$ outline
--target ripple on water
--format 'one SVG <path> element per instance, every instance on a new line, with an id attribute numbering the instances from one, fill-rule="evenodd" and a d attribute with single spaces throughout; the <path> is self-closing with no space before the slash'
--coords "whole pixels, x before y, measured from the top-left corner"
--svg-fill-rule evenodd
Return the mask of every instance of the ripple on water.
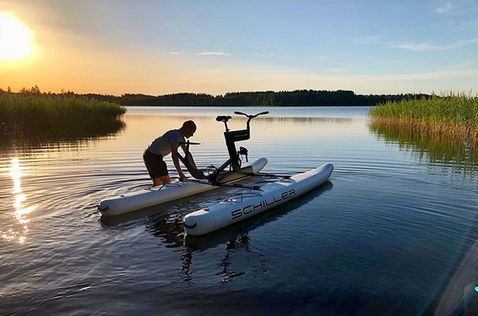
<path id="1" fill-rule="evenodd" d="M 144 148 L 167 126 L 176 126 L 192 113 L 200 126 L 194 138 L 203 144 L 192 149 L 199 166 L 220 165 L 226 157 L 221 125 L 214 121 L 215 114 L 223 114 L 223 109 L 169 108 L 164 110 L 135 108 L 125 117 L 126 129 L 121 133 L 111 137 L 7 151 L 0 154 L 0 270 L 0 295 L 3 299 L 0 313 L 52 312 L 117 313 L 158 310 L 168 313 L 190 312 L 195 307 L 207 314 L 221 313 L 229 305 L 232 313 L 245 310 L 243 300 L 248 299 L 247 312 L 282 313 L 322 312 L 374 314 L 378 311 L 399 315 L 420 313 L 442 292 L 462 255 L 476 239 L 477 183 L 476 162 L 471 166 L 448 161 L 429 161 L 424 153 L 396 142 L 382 140 L 368 130 L 365 117 L 367 109 L 295 109 L 291 108 L 271 109 L 272 118 L 252 122 L 252 140 L 240 143 L 249 149 L 250 160 L 263 156 L 269 159 L 265 172 L 284 174 L 298 173 L 327 162 L 334 162 L 335 170 L 330 183 L 302 197 L 243 222 L 203 237 L 183 236 L 182 216 L 238 191 L 222 189 L 180 201 L 150 208 L 118 218 L 101 219 L 95 207 L 101 199 L 146 188 L 151 185 L 141 159 Z M 171 174 L 175 176 L 172 161 L 167 159 Z"/>

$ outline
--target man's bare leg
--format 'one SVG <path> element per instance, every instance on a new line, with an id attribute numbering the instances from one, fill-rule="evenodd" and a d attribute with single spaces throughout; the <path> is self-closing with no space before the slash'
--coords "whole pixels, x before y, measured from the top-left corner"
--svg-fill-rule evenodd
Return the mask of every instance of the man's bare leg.
<path id="1" fill-rule="evenodd" d="M 151 179 L 153 180 L 153 186 L 158 186 L 166 184 L 171 182 L 171 178 L 168 174 L 167 176 L 164 176 Z"/>

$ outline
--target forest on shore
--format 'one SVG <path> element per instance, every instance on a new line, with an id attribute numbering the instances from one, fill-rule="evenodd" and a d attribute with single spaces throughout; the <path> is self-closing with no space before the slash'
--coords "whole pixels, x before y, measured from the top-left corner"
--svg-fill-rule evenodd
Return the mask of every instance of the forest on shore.
<path id="1" fill-rule="evenodd" d="M 17 92 L 12 92 L 11 89 L 5 90 L 0 89 L 0 93 L 23 94 L 71 95 L 87 97 L 95 100 L 114 103 L 126 106 L 373 106 L 381 103 L 415 99 L 426 99 L 431 97 L 431 95 L 425 94 L 403 94 L 361 95 L 349 90 L 338 90 L 334 91 L 322 90 L 306 90 L 284 91 L 277 92 L 273 91 L 239 92 L 232 92 L 216 96 L 203 93 L 180 93 L 160 95 L 156 96 L 144 94 L 135 94 L 127 93 L 120 96 L 93 93 L 79 94 L 71 91 L 59 93 L 41 92 L 37 85 L 29 89 L 24 88 Z"/>
<path id="2" fill-rule="evenodd" d="M 284 91 L 278 92 L 270 91 L 248 92 L 233 92 L 215 96 L 208 94 L 182 93 L 154 96 L 142 94 L 124 94 L 120 97 L 108 95 L 92 94 L 86 94 L 86 96 L 103 101 L 113 102 L 128 106 L 373 106 L 381 103 L 413 99 L 420 99 L 432 97 L 431 95 L 423 94 L 372 95 L 357 95 L 353 91 L 341 90 L 334 91 L 318 90 L 297 90 L 295 91 Z"/>

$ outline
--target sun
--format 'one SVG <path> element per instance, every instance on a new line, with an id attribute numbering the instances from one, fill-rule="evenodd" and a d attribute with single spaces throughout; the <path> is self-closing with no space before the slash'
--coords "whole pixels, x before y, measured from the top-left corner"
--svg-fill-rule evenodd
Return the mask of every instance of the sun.
<path id="1" fill-rule="evenodd" d="M 33 48 L 31 31 L 19 20 L 14 16 L 0 11 L 0 61 L 16 61 L 28 57 L 32 52 Z"/>

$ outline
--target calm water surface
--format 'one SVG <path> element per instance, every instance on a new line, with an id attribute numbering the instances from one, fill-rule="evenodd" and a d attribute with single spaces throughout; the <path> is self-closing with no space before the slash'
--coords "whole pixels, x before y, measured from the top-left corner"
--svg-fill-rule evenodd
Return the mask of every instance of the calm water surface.
<path id="1" fill-rule="evenodd" d="M 344 107 L 338 108 L 151 108 L 129 108 L 124 120 L 127 126 L 115 135 L 93 139 L 44 142 L 0 151 L 0 314 L 48 314 L 71 313 L 128 314 L 142 312 L 149 314 L 259 314 L 263 315 L 308 314 L 368 315 L 372 314 L 407 315 L 463 313 L 473 315 L 477 310 L 478 260 L 477 231 L 478 191 L 478 163 L 472 154 L 460 159 L 447 155 L 442 160 L 422 146 L 383 135 L 367 125 L 367 108 Z M 112 219 L 102 219 L 95 207 L 101 199 L 149 187 L 149 181 L 141 154 L 155 137 L 191 118 L 197 122 L 198 130 L 192 139 L 202 144 L 191 148 L 199 166 L 220 165 L 226 158 L 222 124 L 215 121 L 216 114 L 232 114 L 234 109 L 248 112 L 271 111 L 270 115 L 252 122 L 251 140 L 239 144 L 249 148 L 250 158 L 268 157 L 269 162 L 264 171 L 292 175 L 332 161 L 336 168 L 330 182 L 302 197 L 240 224 L 200 238 L 185 238 L 181 225 L 183 215 L 232 193 L 225 189 Z M 243 128 L 245 120 L 236 116 L 231 122 L 232 129 Z M 174 167 L 169 159 L 170 170 L 174 176 Z"/>

